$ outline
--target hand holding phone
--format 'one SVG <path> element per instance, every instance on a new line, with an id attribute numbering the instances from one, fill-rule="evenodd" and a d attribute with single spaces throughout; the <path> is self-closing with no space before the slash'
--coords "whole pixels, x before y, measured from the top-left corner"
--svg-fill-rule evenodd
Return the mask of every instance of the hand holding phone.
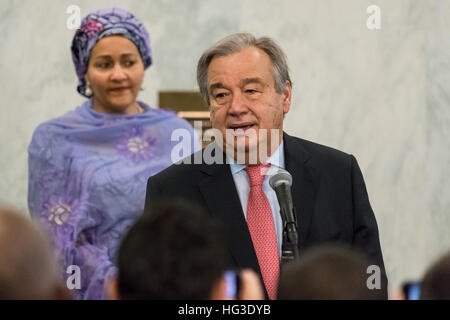
<path id="1" fill-rule="evenodd" d="M 405 282 L 402 287 L 404 296 L 406 300 L 420 300 L 420 283 L 418 282 Z"/>
<path id="2" fill-rule="evenodd" d="M 234 269 L 226 271 L 224 275 L 225 283 L 225 299 L 246 300 L 264 300 L 264 293 L 261 281 L 258 275 L 251 269 L 247 269 L 239 270 Z"/>
<path id="3" fill-rule="evenodd" d="M 240 272 L 236 270 L 229 270 L 225 272 L 225 287 L 226 285 L 225 292 L 226 298 L 231 299 L 238 299 L 239 294 L 241 285 Z"/>

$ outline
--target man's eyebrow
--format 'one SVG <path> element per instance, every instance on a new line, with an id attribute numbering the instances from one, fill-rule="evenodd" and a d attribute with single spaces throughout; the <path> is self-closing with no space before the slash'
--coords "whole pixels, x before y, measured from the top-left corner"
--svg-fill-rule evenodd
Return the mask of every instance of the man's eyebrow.
<path id="1" fill-rule="evenodd" d="M 250 83 L 255 83 L 263 85 L 265 85 L 265 82 L 260 78 L 257 77 L 253 78 L 246 78 L 241 80 L 240 82 L 240 86 L 244 86 Z M 215 89 L 227 88 L 220 82 L 215 82 L 217 83 L 214 83 L 209 86 L 209 90 L 211 91 Z"/>
<path id="2" fill-rule="evenodd" d="M 226 87 L 220 82 L 215 82 L 217 83 L 214 83 L 209 86 L 209 90 L 211 91 L 215 89 L 219 89 L 224 88 Z"/>

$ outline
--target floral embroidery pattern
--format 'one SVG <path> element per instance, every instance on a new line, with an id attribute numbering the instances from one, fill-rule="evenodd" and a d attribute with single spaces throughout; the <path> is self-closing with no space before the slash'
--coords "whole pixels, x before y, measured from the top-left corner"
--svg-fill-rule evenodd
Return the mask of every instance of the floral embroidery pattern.
<path id="1" fill-rule="evenodd" d="M 61 225 L 67 221 L 71 213 L 72 209 L 70 206 L 60 199 L 51 199 L 49 203 L 47 205 L 48 219 L 50 222 L 54 222 L 59 225 Z"/>
<path id="2" fill-rule="evenodd" d="M 74 199 L 71 197 L 66 195 L 58 196 L 50 196 L 48 200 L 43 205 L 44 209 L 49 221 L 54 223 L 60 226 L 67 222 L 73 214 L 85 209 L 88 203 L 87 201 L 88 195 L 84 193 L 82 194 L 80 199 Z"/>
<path id="3" fill-rule="evenodd" d="M 91 21 L 88 21 L 80 27 L 80 30 L 84 32 L 88 35 L 89 38 L 91 38 L 101 31 L 103 30 L 103 26 L 101 23 L 94 20 L 89 20 Z"/>
<path id="4" fill-rule="evenodd" d="M 119 140 L 117 144 L 117 149 L 118 153 L 135 162 L 141 162 L 150 160 L 154 155 L 153 151 L 156 144 L 156 139 L 152 137 L 147 133 L 144 132 L 142 126 L 132 126 L 127 129 Z"/>

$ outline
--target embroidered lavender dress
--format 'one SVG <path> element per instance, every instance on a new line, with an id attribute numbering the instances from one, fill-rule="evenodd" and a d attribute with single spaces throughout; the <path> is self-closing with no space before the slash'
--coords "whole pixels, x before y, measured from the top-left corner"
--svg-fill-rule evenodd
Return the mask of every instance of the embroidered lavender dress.
<path id="1" fill-rule="evenodd" d="M 74 265 L 80 267 L 81 277 L 81 289 L 72 291 L 76 299 L 106 299 L 104 288 L 105 280 L 116 272 L 115 263 L 118 246 L 123 235 L 143 210 L 144 206 L 147 179 L 170 165 L 181 157 L 171 159 L 172 148 L 180 145 L 180 141 L 171 141 L 172 132 L 176 129 L 187 129 L 193 138 L 185 147 L 194 151 L 200 148 L 190 125 L 170 111 L 149 108 L 146 104 L 140 103 L 146 112 L 134 115 L 115 115 L 96 112 L 91 106 L 91 100 L 87 100 L 83 105 L 60 117 L 42 124 L 35 131 L 29 149 L 29 179 L 28 202 L 31 215 L 42 223 L 51 236 L 61 263 L 61 273 L 64 280 L 71 275 L 66 272 L 69 266 Z"/>

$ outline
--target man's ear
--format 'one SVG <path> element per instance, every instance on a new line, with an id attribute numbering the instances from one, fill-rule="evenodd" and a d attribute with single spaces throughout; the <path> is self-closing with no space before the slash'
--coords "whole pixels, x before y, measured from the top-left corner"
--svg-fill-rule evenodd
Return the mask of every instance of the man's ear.
<path id="1" fill-rule="evenodd" d="M 225 300 L 226 298 L 226 291 L 225 278 L 223 274 L 222 274 L 220 278 L 216 281 L 212 288 L 211 293 L 210 299 L 213 300 Z"/>
<path id="2" fill-rule="evenodd" d="M 285 88 L 283 91 L 283 114 L 287 114 L 289 112 L 291 104 L 292 96 L 292 86 L 290 81 L 286 81 Z"/>
<path id="3" fill-rule="evenodd" d="M 118 289 L 118 280 L 115 276 L 108 279 L 106 285 L 107 296 L 109 300 L 120 300 L 120 297 Z"/>

